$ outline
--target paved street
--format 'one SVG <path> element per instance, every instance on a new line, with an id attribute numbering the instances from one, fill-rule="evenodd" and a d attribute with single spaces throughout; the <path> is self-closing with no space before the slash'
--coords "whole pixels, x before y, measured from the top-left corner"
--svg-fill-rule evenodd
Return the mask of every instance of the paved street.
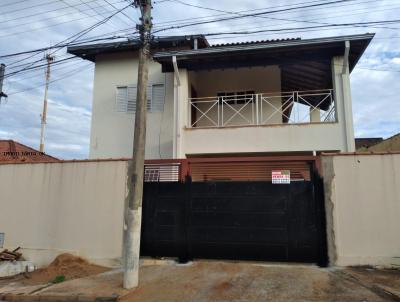
<path id="1" fill-rule="evenodd" d="M 257 264 L 226 262 L 201 261 L 187 266 L 146 266 L 141 269 L 141 283 L 138 289 L 121 300 L 126 302 L 175 301 L 274 301 L 400 301 L 400 270 L 350 269 L 324 269 L 313 266 L 293 265 L 265 265 Z"/>
<path id="2" fill-rule="evenodd" d="M 197 261 L 183 265 L 171 261 L 145 259 L 140 270 L 140 283 L 138 288 L 132 292 L 122 289 L 122 270 L 115 270 L 99 274 L 66 281 L 58 284 L 44 284 L 28 285 L 31 281 L 22 276 L 7 280 L 0 280 L 0 293 L 13 293 L 13 301 L 82 301 L 97 301 L 96 297 L 108 298 L 114 301 L 119 297 L 122 302 L 185 302 L 272 301 L 276 302 L 285 301 L 361 301 L 369 302 L 376 301 L 400 301 L 400 270 L 361 268 L 321 268 L 311 265 L 258 263 L 253 262 L 207 261 Z"/>

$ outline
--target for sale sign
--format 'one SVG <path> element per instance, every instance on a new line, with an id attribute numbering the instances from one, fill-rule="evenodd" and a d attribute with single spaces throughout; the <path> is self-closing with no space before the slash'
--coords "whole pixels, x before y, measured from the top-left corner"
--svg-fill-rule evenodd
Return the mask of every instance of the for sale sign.
<path id="1" fill-rule="evenodd" d="M 290 171 L 288 170 L 278 170 L 280 171 L 274 170 L 272 172 L 272 183 L 275 184 L 290 184 Z"/>

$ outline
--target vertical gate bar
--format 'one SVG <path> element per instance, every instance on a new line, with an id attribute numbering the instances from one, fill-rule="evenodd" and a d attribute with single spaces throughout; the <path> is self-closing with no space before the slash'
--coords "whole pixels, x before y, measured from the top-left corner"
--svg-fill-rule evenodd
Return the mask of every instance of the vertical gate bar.
<path id="1" fill-rule="evenodd" d="M 181 259 L 186 262 L 192 258 L 191 238 L 190 240 L 191 232 L 191 191 L 192 181 L 191 176 L 188 175 L 185 180 L 184 189 L 184 202 L 183 200 L 184 208 L 184 243 L 182 247 L 183 248 L 182 252 L 184 256 L 184 259 Z"/>
<path id="2" fill-rule="evenodd" d="M 188 223 L 187 227 L 188 231 L 187 243 L 188 251 L 188 255 L 189 259 L 193 259 L 192 247 L 191 232 L 191 228 L 192 220 L 191 222 L 192 212 L 192 194 L 193 180 L 191 174 L 188 179 L 188 193 L 187 197 L 189 214 L 188 219 Z"/>

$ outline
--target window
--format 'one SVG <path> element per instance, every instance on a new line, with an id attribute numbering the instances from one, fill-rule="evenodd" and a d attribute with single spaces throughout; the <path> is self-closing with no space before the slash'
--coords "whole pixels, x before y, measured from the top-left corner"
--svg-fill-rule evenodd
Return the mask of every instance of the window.
<path id="1" fill-rule="evenodd" d="M 219 105 L 226 104 L 232 105 L 239 104 L 245 104 L 249 102 L 254 102 L 254 96 L 255 92 L 253 91 L 241 91 L 239 92 L 221 92 L 217 93 L 217 96 L 219 100 Z"/>
<path id="2" fill-rule="evenodd" d="M 136 109 L 136 104 L 137 90 L 136 86 L 117 86 L 116 93 L 116 109 L 118 112 L 135 113 Z M 147 86 L 147 110 L 151 112 L 160 112 L 164 110 L 165 92 L 165 88 L 163 84 L 155 84 Z"/>

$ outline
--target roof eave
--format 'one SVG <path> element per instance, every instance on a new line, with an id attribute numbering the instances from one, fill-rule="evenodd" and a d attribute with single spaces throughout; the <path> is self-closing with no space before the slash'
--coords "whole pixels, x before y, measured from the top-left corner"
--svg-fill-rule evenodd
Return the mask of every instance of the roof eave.
<path id="1" fill-rule="evenodd" d="M 365 41 L 362 46 L 360 51 L 353 59 L 349 68 L 352 70 L 366 49 L 375 34 L 363 34 L 361 35 L 341 36 L 337 37 L 321 38 L 302 40 L 292 40 L 279 42 L 248 45 L 239 45 L 207 48 L 194 50 L 173 51 L 165 52 L 159 52 L 154 55 L 153 58 L 160 63 L 170 62 L 172 57 L 176 56 L 178 60 L 190 60 L 195 58 L 210 57 L 215 57 L 228 54 L 244 53 L 249 54 L 256 52 L 269 51 L 273 51 L 279 49 L 288 49 L 302 47 L 307 47 L 328 46 L 343 42 L 343 48 L 345 41 Z"/>
<path id="2" fill-rule="evenodd" d="M 127 40 L 122 41 L 106 43 L 89 44 L 85 45 L 75 46 L 71 46 L 67 48 L 67 52 L 74 55 L 90 61 L 96 62 L 96 55 L 122 52 L 137 51 L 140 47 L 140 43 L 138 39 Z M 161 47 L 172 47 L 177 44 L 181 43 L 189 45 L 194 43 L 194 39 L 199 39 L 199 47 L 210 47 L 208 42 L 204 35 L 188 35 L 186 36 L 175 36 L 163 37 L 158 40 L 153 42 L 155 46 L 162 45 Z"/>

